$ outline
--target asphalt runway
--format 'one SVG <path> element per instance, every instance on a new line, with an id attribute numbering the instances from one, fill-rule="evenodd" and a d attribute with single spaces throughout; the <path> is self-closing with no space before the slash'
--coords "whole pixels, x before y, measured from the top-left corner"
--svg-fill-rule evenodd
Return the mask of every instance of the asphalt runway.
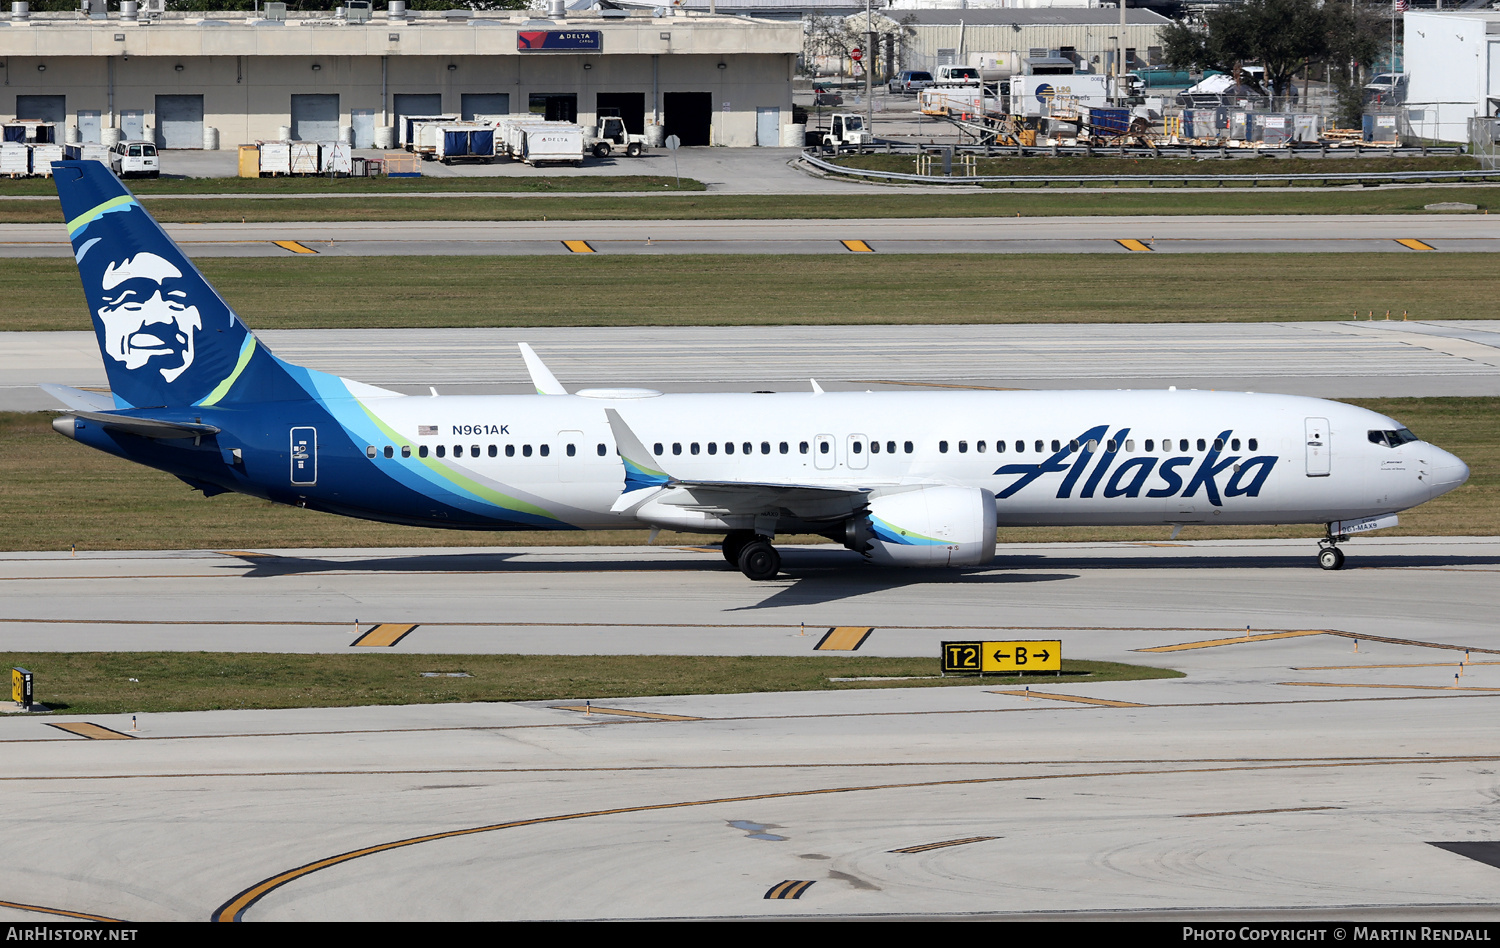
<path id="1" fill-rule="evenodd" d="M 1500 218 L 1492 223 L 1487 215 L 1344 215 L 974 218 L 807 220 L 742 220 L 439 222 L 219 223 L 165 225 L 167 231 L 191 256 L 452 255 L 608 253 L 619 254 L 958 253 L 1132 253 L 1491 252 L 1500 249 Z M 60 224 L 0 224 L 0 257 L 55 257 L 72 255 L 64 227 Z"/>
<path id="2" fill-rule="evenodd" d="M 1500 695 L 1499 538 L 1360 538 L 1350 543 L 1344 572 L 1316 570 L 1309 540 L 1005 546 L 994 567 L 948 573 L 867 569 L 839 551 L 790 549 L 783 578 L 752 585 L 711 552 L 680 548 L 254 551 L 0 556 L 4 638 L 14 649 L 351 649 L 353 619 L 417 623 L 393 651 L 508 650 L 591 653 L 807 654 L 831 624 L 873 627 L 858 654 L 932 655 L 942 641 L 1061 638 L 1066 656 L 1171 666 L 1186 678 L 1087 685 L 1039 676 L 988 678 L 958 687 L 606 700 L 463 705 L 139 715 L 3 717 L 0 804 L 25 846 L 25 867 L 0 886 L 0 921 L 37 923 L 64 911 L 117 919 L 368 920 L 640 918 L 1100 918 L 1493 921 L 1500 912 L 1492 812 L 1500 787 L 1494 703 Z"/>
<path id="3" fill-rule="evenodd" d="M 295 363 L 412 394 L 496 394 L 533 392 L 515 343 L 528 341 L 570 391 L 594 385 L 641 385 L 672 392 L 807 389 L 811 377 L 830 390 L 950 386 L 1041 389 L 1189 388 L 1262 391 L 1332 397 L 1500 395 L 1500 320 L 1377 321 L 1202 324 L 1038 324 L 951 326 L 616 327 L 524 329 L 278 330 L 259 334 L 278 355 Z M 38 410 L 59 407 L 35 385 L 49 381 L 83 388 L 107 385 L 95 337 L 87 332 L 0 333 L 0 410 Z"/>

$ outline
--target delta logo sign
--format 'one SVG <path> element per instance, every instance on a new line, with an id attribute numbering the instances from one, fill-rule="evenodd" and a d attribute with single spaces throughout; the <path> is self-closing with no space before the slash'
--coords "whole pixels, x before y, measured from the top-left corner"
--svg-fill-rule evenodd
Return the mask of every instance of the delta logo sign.
<path id="1" fill-rule="evenodd" d="M 602 47 L 602 33 L 598 31 L 576 30 L 563 30 L 559 31 L 517 31 L 517 50 L 522 51 L 552 51 L 557 50 L 580 51 L 599 51 Z"/>
<path id="2" fill-rule="evenodd" d="M 1279 459 L 1274 454 L 1247 458 L 1222 454 L 1222 448 L 1230 444 L 1231 430 L 1222 431 L 1194 470 L 1192 456 L 1167 457 L 1133 456 L 1115 466 L 1119 448 L 1130 435 L 1131 428 L 1122 428 L 1106 441 L 1107 425 L 1100 425 L 1083 432 L 1075 439 L 1080 448 L 1076 452 L 1067 444 L 1043 461 L 1033 464 L 1006 464 L 994 472 L 995 476 L 1020 475 L 995 496 L 1007 499 L 1047 474 L 1065 474 L 1055 496 L 1060 499 L 1071 498 L 1076 487 L 1080 498 L 1093 498 L 1097 491 L 1105 498 L 1145 496 L 1151 498 L 1194 497 L 1201 491 L 1212 506 L 1223 506 L 1223 499 L 1242 496 L 1257 497 Z M 1098 450 L 1112 443 L 1117 450 Z M 1093 452 L 1086 449 L 1091 441 L 1097 447 Z M 1092 466 L 1087 478 L 1082 475 Z"/>

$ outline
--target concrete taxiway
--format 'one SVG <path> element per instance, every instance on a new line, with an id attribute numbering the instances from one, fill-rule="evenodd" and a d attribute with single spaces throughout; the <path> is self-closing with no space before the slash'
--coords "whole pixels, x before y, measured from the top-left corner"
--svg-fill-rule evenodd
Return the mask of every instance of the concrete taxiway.
<path id="1" fill-rule="evenodd" d="M 1360 539 L 1349 545 L 1349 569 L 1327 574 L 1311 566 L 1311 541 L 1006 546 L 994 568 L 949 574 L 866 569 L 829 550 L 789 550 L 784 578 L 752 585 L 707 551 L 645 548 L 460 551 L 248 551 L 2 556 L 3 634 L 11 648 L 350 648 L 349 617 L 420 623 L 393 651 L 491 650 L 746 654 L 811 653 L 827 623 L 873 626 L 858 654 L 936 654 L 943 639 L 1061 638 L 1069 658 L 1111 658 L 1184 670 L 1182 679 L 1085 685 L 1041 677 L 987 679 L 949 688 L 595 700 L 585 716 L 580 695 L 552 702 L 143 715 L 0 717 L 0 807 L 26 844 L 26 867 L 0 884 L 0 920 L 34 922 L 64 911 L 117 919 L 337 920 L 931 916 L 1396 919 L 1500 918 L 1500 890 L 1491 813 L 1500 788 L 1494 705 L 1500 694 L 1499 586 L 1500 538 Z"/>
<path id="2" fill-rule="evenodd" d="M 515 343 L 529 341 L 569 390 L 595 385 L 642 385 L 669 392 L 807 389 L 811 377 L 832 391 L 949 385 L 1028 389 L 1209 388 L 1342 397 L 1500 395 L 1500 320 L 1375 321 L 1204 324 L 1064 324 L 877 326 L 686 327 L 590 327 L 530 329 L 278 330 L 259 334 L 278 355 L 292 362 L 410 394 L 497 394 L 533 392 Z M 42 410 L 59 406 L 35 385 L 50 382 L 80 387 L 104 387 L 107 383 L 94 334 L 83 332 L 0 333 L 0 410 Z"/>
<path id="3" fill-rule="evenodd" d="M 616 254 L 979 253 L 1235 253 L 1384 252 L 1397 253 L 1500 251 L 1500 220 L 1484 215 L 1421 215 L 1324 215 L 972 218 L 806 220 L 398 221 L 168 224 L 164 228 L 190 256 L 449 255 L 610 253 Z M 71 256 L 65 228 L 60 224 L 0 224 L 0 257 Z"/>

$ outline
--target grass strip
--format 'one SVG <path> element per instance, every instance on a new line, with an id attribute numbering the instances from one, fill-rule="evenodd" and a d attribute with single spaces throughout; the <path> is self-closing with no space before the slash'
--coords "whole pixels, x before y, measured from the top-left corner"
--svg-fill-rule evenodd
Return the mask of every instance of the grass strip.
<path id="1" fill-rule="evenodd" d="M 1472 155 L 1401 158 L 1348 158 L 1322 159 L 1257 157 L 1223 160 L 1152 158 L 1086 157 L 975 158 L 973 172 L 976 176 L 1070 176 L 1148 175 L 1169 176 L 1265 175 L 1375 174 L 1480 170 L 1480 162 Z M 918 160 L 914 155 L 872 154 L 841 156 L 830 163 L 853 169 L 911 174 L 918 173 Z M 1093 183 L 1058 182 L 1058 186 L 1151 187 L 1149 182 Z M 1267 182 L 1256 187 L 1317 186 L 1318 181 L 1304 182 Z M 1170 182 L 1164 187 L 1221 186 L 1207 180 L 1201 184 Z M 1041 183 L 1034 185 L 997 184 L 990 187 L 1047 187 Z M 962 176 L 968 171 L 955 159 L 955 174 Z M 1348 187 L 1348 181 L 1331 183 L 1336 187 Z M 1229 187 L 1246 187 L 1248 183 L 1233 183 Z"/>
<path id="2" fill-rule="evenodd" d="M 316 654 L 226 652 L 0 653 L 0 666 L 21 666 L 35 673 L 36 701 L 68 714 L 153 713 L 202 710 L 300 708 L 496 701 L 594 700 L 663 695 L 758 693 L 1030 683 L 1072 683 L 1184 677 L 1179 671 L 1118 663 L 1064 660 L 1062 674 L 941 677 L 935 642 L 933 657 L 803 656 L 538 655 Z M 471 677 L 422 677 L 422 672 L 465 672 Z M 855 677 L 912 678 L 916 680 L 829 681 Z"/>
<path id="3" fill-rule="evenodd" d="M 1059 322 L 1235 322 L 1349 319 L 1355 312 L 1418 319 L 1494 318 L 1493 253 L 1392 254 L 897 254 L 608 256 L 604 255 L 417 257 L 401 258 L 288 255 L 284 258 L 202 258 L 196 263 L 242 317 L 256 329 L 847 324 L 981 324 Z M 85 330 L 91 327 L 76 267 L 65 259 L 0 260 L 0 331 Z M 1255 292 L 1225 293 L 1225 287 L 1252 285 Z"/>
<path id="4" fill-rule="evenodd" d="M 682 179 L 680 188 L 675 177 L 660 175 L 553 175 L 544 176 L 423 177 L 417 178 L 357 177 L 331 178 L 327 177 L 205 178 L 170 176 L 157 179 L 131 179 L 125 183 L 137 196 L 218 194 L 225 195 L 348 194 L 352 196 L 446 192 L 551 193 L 659 191 L 665 189 L 677 191 L 704 191 L 707 185 L 691 178 Z M 55 184 L 47 178 L 0 179 L 0 199 L 11 196 L 56 196 Z"/>
<path id="5" fill-rule="evenodd" d="M 4 484 L 4 504 L 0 506 L 0 550 L 77 550 L 252 549 L 355 547 L 504 547 L 641 544 L 644 530 L 498 533 L 478 533 L 372 523 L 274 504 L 234 493 L 207 499 L 171 476 L 98 452 L 54 433 L 47 413 L 0 413 L 0 484 Z M 1471 467 L 1471 480 L 1455 491 L 1401 514 L 1401 526 L 1380 532 L 1379 536 L 1500 536 L 1500 397 L 1353 399 L 1349 402 L 1394 417 L 1425 439 L 1457 454 Z M 1001 546 L 1008 542 L 1157 541 L 1167 538 L 1169 526 L 1145 527 L 1074 527 L 1001 529 Z M 1182 539 L 1313 537 L 1321 535 L 1320 526 L 1186 527 Z M 658 545 L 701 546 L 720 537 L 662 532 Z M 786 536 L 783 543 L 826 542 L 820 539 Z"/>
<path id="6" fill-rule="evenodd" d="M 614 197 L 588 196 L 531 200 L 512 197 L 389 197 L 375 202 L 366 198 L 289 198 L 275 201 L 216 198 L 188 201 L 155 201 L 143 194 L 143 202 L 162 223 L 459 220 L 513 221 L 526 220 L 755 220 L 941 217 L 1038 217 L 1045 216 L 1403 214 L 1425 213 L 1426 204 L 1460 201 L 1478 205 L 1481 214 L 1500 206 L 1500 187 L 1478 185 L 1463 187 L 1332 188 L 1306 192 L 1272 188 L 1250 190 L 1154 191 L 1142 188 L 1094 188 L 1052 194 L 1043 189 L 981 193 L 860 193 L 780 195 L 711 194 Z M 0 223 L 57 223 L 62 213 L 53 201 L 0 202 Z"/>

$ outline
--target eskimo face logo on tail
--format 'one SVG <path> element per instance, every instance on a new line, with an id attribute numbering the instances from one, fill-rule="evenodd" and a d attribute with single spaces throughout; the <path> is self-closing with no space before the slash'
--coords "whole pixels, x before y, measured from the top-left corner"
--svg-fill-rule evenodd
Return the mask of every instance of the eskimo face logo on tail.
<path id="1" fill-rule="evenodd" d="M 148 252 L 106 266 L 101 283 L 103 304 L 97 314 L 103 327 L 104 353 L 132 371 L 150 366 L 156 369 L 167 383 L 172 383 L 193 364 L 196 333 L 203 328 L 198 308 L 189 304 L 187 291 L 178 287 L 182 284 L 183 273 L 166 259 Z"/>

